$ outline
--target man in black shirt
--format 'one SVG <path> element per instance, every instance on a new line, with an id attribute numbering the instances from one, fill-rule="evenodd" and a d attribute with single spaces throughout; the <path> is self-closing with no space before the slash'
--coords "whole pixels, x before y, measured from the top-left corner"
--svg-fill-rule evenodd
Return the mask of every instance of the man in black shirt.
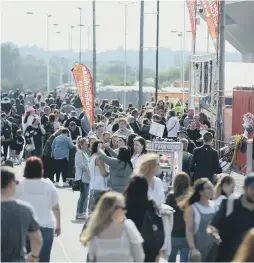
<path id="1" fill-rule="evenodd" d="M 70 117 L 65 123 L 65 127 L 68 128 L 70 123 L 73 122 L 75 122 L 76 125 L 80 127 L 81 127 L 81 120 L 77 118 L 77 114 L 76 111 L 71 111 L 70 113 Z"/>
<path id="2" fill-rule="evenodd" d="M 250 229 L 254 227 L 254 173 L 250 173 L 250 174 L 246 176 L 244 184 L 244 194 L 238 199 L 232 200 L 224 200 L 218 212 L 212 221 L 211 225 L 208 229 L 210 233 L 214 236 L 218 234 L 222 241 L 219 246 L 218 253 L 217 262 L 231 262 L 235 254 L 237 249 L 241 243 L 245 235 Z"/>
<path id="3" fill-rule="evenodd" d="M 69 128 L 68 126 L 69 130 L 68 128 L 69 132 L 69 136 L 71 139 L 74 145 L 75 144 L 76 146 L 76 141 L 79 136 L 82 136 L 82 132 L 81 127 L 77 126 L 75 122 L 73 121 L 69 123 Z"/>
<path id="4" fill-rule="evenodd" d="M 203 137 L 204 145 L 195 149 L 194 148 L 192 162 L 190 171 L 194 173 L 193 177 L 194 181 L 195 181 L 201 178 L 207 178 L 213 183 L 214 183 L 216 178 L 215 179 L 214 174 L 218 174 L 222 173 L 222 168 L 220 167 L 218 153 L 215 149 L 212 148 L 213 136 L 210 132 L 206 132 Z"/>

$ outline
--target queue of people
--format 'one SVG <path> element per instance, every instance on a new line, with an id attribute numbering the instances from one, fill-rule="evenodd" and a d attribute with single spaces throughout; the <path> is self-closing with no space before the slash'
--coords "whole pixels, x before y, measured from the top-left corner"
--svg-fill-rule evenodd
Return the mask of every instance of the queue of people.
<path id="1" fill-rule="evenodd" d="M 22 261 L 27 258 L 31 261 L 49 262 L 54 235 L 61 235 L 61 219 L 57 188 L 62 177 L 64 187 L 71 185 L 72 189 L 80 192 L 74 219 L 85 223 L 80 239 L 81 243 L 88 248 L 88 261 L 155 262 L 163 259 L 174 263 L 179 252 L 181 262 L 194 261 L 198 262 L 229 261 L 241 258 L 249 259 L 253 257 L 253 251 L 247 249 L 244 235 L 254 227 L 254 174 L 247 175 L 244 184 L 244 194 L 239 197 L 234 196 L 235 181 L 231 176 L 222 174 L 217 151 L 213 149 L 214 132 L 206 116 L 202 113 L 194 115 L 194 110 L 189 109 L 188 114 L 181 115 L 173 109 L 165 107 L 168 103 L 160 101 L 155 105 L 148 105 L 139 112 L 130 104 L 126 110 L 120 107 L 118 99 L 109 103 L 104 99 L 101 104 L 95 101 L 96 124 L 90 128 L 88 116 L 83 112 L 78 117 L 77 98 L 68 98 L 63 102 L 52 94 L 44 102 L 41 95 L 34 98 L 30 95 L 24 99 L 30 104 L 23 117 L 23 122 L 17 124 L 19 133 L 14 134 L 14 125 L 9 121 L 11 110 L 1 115 L 3 148 L 3 157 L 7 159 L 10 146 L 20 133 L 24 136 L 24 147 L 16 149 L 16 155 L 24 151 L 23 158 L 26 159 L 23 181 L 18 182 L 12 169 L 5 167 L 1 167 L 2 225 L 2 237 L 11 241 L 2 242 L 2 256 L 7 261 Z M 160 156 L 146 151 L 146 140 L 156 138 L 148 132 L 153 121 L 165 126 L 163 137 L 183 144 L 183 170 L 175 175 L 171 192 L 166 192 L 161 178 Z M 20 217 L 23 212 L 26 216 L 26 223 L 16 224 L 10 217 Z M 17 233 L 21 233 L 19 244 L 15 243 Z M 207 130 L 204 135 L 199 134 L 201 129 Z M 19 162 L 10 155 L 14 164 Z M 15 224 L 15 231 L 8 231 Z M 36 98 L 37 105 L 31 105 Z M 17 101 L 11 107 L 16 108 Z"/>

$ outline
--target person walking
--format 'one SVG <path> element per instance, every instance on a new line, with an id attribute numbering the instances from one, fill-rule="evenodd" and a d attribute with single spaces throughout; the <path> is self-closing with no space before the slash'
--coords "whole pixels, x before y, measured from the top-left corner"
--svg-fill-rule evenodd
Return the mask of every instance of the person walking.
<path id="1" fill-rule="evenodd" d="M 16 180 L 14 170 L 9 167 L 1 167 L 1 262 L 38 262 L 42 244 L 42 238 L 39 226 L 33 208 L 27 203 L 14 198 L 18 181 Z M 25 247 L 26 247 L 26 240 L 28 236 L 30 244 L 31 252 L 27 255 Z"/>
<path id="2" fill-rule="evenodd" d="M 45 146 L 44 146 L 41 159 L 42 159 L 44 168 L 44 176 L 45 178 L 49 178 L 52 182 L 54 182 L 55 166 L 55 161 L 52 155 L 52 146 L 54 139 L 62 133 L 62 128 L 60 128 L 60 129 L 50 136 L 46 142 Z"/>
<path id="3" fill-rule="evenodd" d="M 87 206 L 87 199 L 89 191 L 89 184 L 90 180 L 88 163 L 89 161 L 89 157 L 87 153 L 86 152 L 88 148 L 88 141 L 86 138 L 78 137 L 77 142 L 77 151 L 75 157 L 75 181 L 79 181 L 81 186 L 80 192 L 80 196 L 77 204 L 76 217 L 76 219 L 84 219 Z"/>
<path id="4" fill-rule="evenodd" d="M 144 252 L 142 247 L 143 239 L 140 234 L 135 225 L 130 219 L 126 219 L 125 214 L 125 204 L 123 195 L 115 192 L 108 192 L 103 195 L 99 201 L 87 226 L 81 236 L 81 243 L 88 248 L 89 262 L 144 262 Z"/>
<path id="5" fill-rule="evenodd" d="M 53 183 L 49 180 L 43 178 L 43 165 L 41 160 L 37 157 L 31 157 L 27 159 L 24 170 L 24 175 L 25 179 L 21 181 L 17 188 L 16 197 L 26 202 L 30 203 L 34 210 L 38 218 L 41 234 L 42 232 L 43 243 L 39 258 L 40 262 L 50 262 L 50 256 L 53 242 L 54 238 L 54 235 L 59 236 L 61 233 L 61 223 L 60 216 L 59 197 L 56 189 Z M 27 251 L 30 252 L 31 248 L 30 244 L 27 244 Z"/>
<path id="6" fill-rule="evenodd" d="M 56 184 L 59 184 L 60 176 L 62 172 L 63 186 L 69 186 L 66 182 L 66 180 L 68 173 L 69 155 L 69 151 L 73 148 L 75 148 L 75 146 L 72 142 L 70 138 L 68 137 L 69 131 L 68 129 L 64 128 L 63 128 L 61 134 L 55 138 L 52 144 L 52 151 L 55 162 L 56 168 Z"/>
<path id="7" fill-rule="evenodd" d="M 238 198 L 230 198 L 223 200 L 221 204 L 220 209 L 213 219 L 210 225 L 209 233 L 222 241 L 219 245 L 218 254 L 216 260 L 218 262 L 231 262 L 234 257 L 235 253 L 237 249 L 240 245 L 243 240 L 245 235 L 250 229 L 254 227 L 254 172 L 245 175 L 244 186 L 244 193 Z"/>
<path id="8" fill-rule="evenodd" d="M 32 120 L 32 125 L 29 125 L 26 129 L 24 135 L 26 144 L 25 148 L 27 153 L 27 156 L 35 156 L 40 157 L 42 153 L 42 138 L 45 133 L 46 133 L 44 127 L 41 125 L 40 120 L 38 117 L 34 117 L 33 122 Z"/>
<path id="9" fill-rule="evenodd" d="M 213 219 L 215 215 L 218 210 L 218 207 L 215 202 L 210 200 L 213 198 L 213 186 L 211 182 L 206 178 L 201 178 L 196 181 L 192 189 L 187 193 L 185 198 L 179 203 L 179 207 L 185 210 L 185 218 L 186 236 L 188 244 L 190 251 L 190 261 L 205 262 L 214 262 L 216 258 L 216 254 L 215 251 L 217 247 L 216 241 L 214 238 L 207 234 L 207 228 Z"/>
<path id="10" fill-rule="evenodd" d="M 183 172 L 181 172 L 175 175 L 173 186 L 173 190 L 167 196 L 166 200 L 166 204 L 170 206 L 174 209 L 173 223 L 173 227 L 171 235 L 172 235 L 172 248 L 171 253 L 168 259 L 168 262 L 176 262 L 177 253 L 180 252 L 180 262 L 188 262 L 189 249 L 186 238 L 185 224 L 184 217 L 184 211 L 180 208 L 178 203 L 184 198 L 185 194 L 189 191 L 191 183 L 189 175 Z"/>
<path id="11" fill-rule="evenodd" d="M 215 182 L 215 174 L 219 174 L 222 173 L 222 168 L 220 167 L 218 153 L 215 149 L 212 148 L 213 136 L 210 132 L 208 132 L 204 134 L 203 139 L 204 145 L 195 149 L 194 148 L 192 162 L 190 171 L 194 173 L 193 176 L 194 181 L 204 177 L 207 178 L 213 183 Z"/>
<path id="12" fill-rule="evenodd" d="M 171 110 L 169 112 L 169 119 L 167 121 L 167 126 L 166 124 L 168 134 L 168 138 L 170 138 L 174 140 L 176 140 L 177 136 L 177 135 L 179 131 L 180 126 L 179 121 L 176 115 L 175 111 Z"/>
<path id="13" fill-rule="evenodd" d="M 141 234 L 144 240 L 143 246 L 145 255 L 145 262 L 155 262 L 158 257 L 160 256 L 160 252 L 163 246 L 166 234 L 164 228 L 163 219 L 156 205 L 153 200 L 149 200 L 148 193 L 148 183 L 146 178 L 141 176 L 133 176 L 124 194 L 126 201 L 126 217 L 134 222 L 138 230 Z"/>

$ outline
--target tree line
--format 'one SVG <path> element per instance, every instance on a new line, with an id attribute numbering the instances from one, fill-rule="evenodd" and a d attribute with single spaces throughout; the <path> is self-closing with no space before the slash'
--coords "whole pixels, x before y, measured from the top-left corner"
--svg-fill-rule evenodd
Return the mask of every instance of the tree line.
<path id="1" fill-rule="evenodd" d="M 6 92 L 18 88 L 24 91 L 30 90 L 33 91 L 47 91 L 47 63 L 46 59 L 41 58 L 31 55 L 21 55 L 17 46 L 12 43 L 3 43 L 1 46 L 1 82 L 2 92 Z M 120 61 L 113 61 L 106 63 L 102 63 L 98 60 L 97 71 L 97 81 L 101 83 L 102 86 L 111 85 L 120 86 L 124 86 L 124 63 Z M 68 74 L 70 74 L 69 62 L 68 59 L 54 56 L 50 58 L 50 86 L 52 90 L 60 84 L 60 64 L 61 62 L 62 74 L 62 83 L 68 83 Z M 181 73 L 180 72 L 180 68 L 174 67 L 167 70 L 168 71 L 159 72 L 159 88 L 173 85 L 174 81 L 180 80 Z M 143 76 L 144 78 L 144 86 L 154 86 L 155 72 L 154 70 L 148 68 L 144 68 Z M 132 68 L 128 65 L 127 70 L 127 86 L 135 85 L 139 74 L 138 69 Z M 188 65 L 185 66 L 185 79 L 188 80 L 189 71 L 188 69 Z M 87 63 L 87 67 L 91 68 L 91 63 Z"/>

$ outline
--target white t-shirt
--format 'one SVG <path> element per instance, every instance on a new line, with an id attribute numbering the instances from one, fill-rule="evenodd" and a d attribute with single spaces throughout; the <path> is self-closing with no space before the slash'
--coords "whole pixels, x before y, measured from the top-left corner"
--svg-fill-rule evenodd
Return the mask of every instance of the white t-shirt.
<path id="1" fill-rule="evenodd" d="M 94 155 L 90 157 L 88 165 L 89 169 L 90 177 L 90 190 L 95 190 L 102 191 L 107 189 L 107 180 L 109 179 L 103 176 L 102 176 L 99 168 L 96 164 L 96 160 L 98 157 L 98 155 L 94 154 Z M 105 164 L 105 168 L 107 172 L 107 167 Z"/>
<path id="2" fill-rule="evenodd" d="M 170 138 L 171 137 L 177 137 L 177 135 L 179 131 L 180 126 L 179 121 L 177 117 L 171 117 L 167 122 L 168 137 Z"/>
<path id="3" fill-rule="evenodd" d="M 56 188 L 52 182 L 47 179 L 42 178 L 40 179 L 25 179 L 21 181 L 17 187 L 16 192 L 16 197 L 21 200 L 30 203 L 33 208 L 38 219 L 38 221 L 41 227 L 54 228 L 54 221 L 53 217 L 52 208 L 57 204 L 59 200 L 59 196 Z"/>
<path id="4" fill-rule="evenodd" d="M 139 162 L 140 158 L 143 156 L 139 154 L 135 154 L 131 159 L 131 160 L 133 167 L 134 172 L 135 171 Z"/>
<path id="5" fill-rule="evenodd" d="M 149 186 L 148 193 L 148 197 L 154 201 L 157 205 L 159 207 L 163 204 L 165 203 L 165 196 L 163 184 L 161 179 L 155 176 L 154 179 L 153 185 L 151 186 Z"/>

